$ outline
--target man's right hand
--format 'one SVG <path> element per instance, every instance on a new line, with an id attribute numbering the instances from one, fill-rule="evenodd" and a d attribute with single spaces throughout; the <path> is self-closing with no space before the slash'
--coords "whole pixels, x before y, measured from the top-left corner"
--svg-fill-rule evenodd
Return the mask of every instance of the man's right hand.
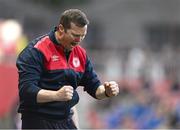
<path id="1" fill-rule="evenodd" d="M 63 87 L 56 91 L 55 97 L 56 101 L 68 101 L 72 99 L 73 95 L 73 88 L 74 87 L 70 86 L 66 85 L 68 86 L 63 86 Z"/>

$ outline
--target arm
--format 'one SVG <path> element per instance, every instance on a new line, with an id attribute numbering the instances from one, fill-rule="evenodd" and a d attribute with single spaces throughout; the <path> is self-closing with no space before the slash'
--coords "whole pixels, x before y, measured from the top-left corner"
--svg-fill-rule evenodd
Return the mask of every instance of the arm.
<path id="1" fill-rule="evenodd" d="M 101 85 L 97 88 L 96 93 L 96 98 L 99 99 L 103 99 L 108 97 L 105 95 L 105 89 L 104 85 Z"/>
<path id="2" fill-rule="evenodd" d="M 40 76 L 42 72 L 43 64 L 43 55 L 38 51 L 34 48 L 27 48 L 23 50 L 18 57 L 16 63 L 17 69 L 18 67 L 19 79 L 19 86 L 18 84 L 20 100 L 24 102 L 26 104 L 34 104 L 38 103 L 36 101 L 37 94 L 41 89 L 42 88 L 38 87 L 38 81 L 40 80 Z"/>
<path id="3" fill-rule="evenodd" d="M 56 91 L 46 90 L 44 89 L 42 89 L 38 92 L 37 97 L 37 102 L 40 103 L 51 102 L 56 100 L 56 96 L 54 95 L 56 95 Z"/>
<path id="4" fill-rule="evenodd" d="M 37 97 L 37 101 L 38 103 L 42 103 L 56 101 L 67 101 L 72 99 L 73 95 L 73 87 L 71 86 L 63 86 L 63 87 L 56 91 L 42 89 L 38 92 Z"/>
<path id="5" fill-rule="evenodd" d="M 32 104 L 48 102 L 57 101 L 67 101 L 72 99 L 73 94 L 73 90 L 72 86 L 64 86 L 58 90 L 56 91 L 54 91 L 42 89 L 38 86 L 39 79 L 40 80 L 43 69 L 43 56 L 40 52 L 33 48 L 28 48 L 24 50 L 19 56 L 16 63 L 18 69 L 19 77 L 19 91 L 20 99 L 27 103 L 28 104 Z"/>
<path id="6" fill-rule="evenodd" d="M 76 127 L 79 128 L 79 122 L 78 113 L 76 108 L 75 105 L 72 109 L 74 114 L 73 113 L 72 120 L 73 120 Z"/>
<path id="7" fill-rule="evenodd" d="M 102 86 L 99 79 L 96 73 L 93 68 L 93 66 L 90 60 L 88 59 L 90 58 L 87 58 L 86 65 L 86 70 L 81 81 L 80 86 L 85 86 L 84 90 L 88 92 L 92 97 L 99 99 L 103 99 L 109 97 L 115 96 L 119 93 L 119 89 L 118 85 L 115 81 L 105 82 Z"/>
<path id="8" fill-rule="evenodd" d="M 96 98 L 96 91 L 99 86 L 101 86 L 101 83 L 99 79 L 97 74 L 96 73 L 93 68 L 93 66 L 89 58 L 87 56 L 86 62 L 85 71 L 81 80 L 79 84 L 77 85 L 82 86 L 84 86 L 84 91 L 85 91 L 93 97 Z M 100 91 L 101 94 L 102 89 L 98 90 Z"/>

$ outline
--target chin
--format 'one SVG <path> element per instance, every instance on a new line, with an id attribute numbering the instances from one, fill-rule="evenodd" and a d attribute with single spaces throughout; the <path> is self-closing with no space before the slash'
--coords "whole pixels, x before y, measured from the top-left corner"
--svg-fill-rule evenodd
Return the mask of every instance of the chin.
<path id="1" fill-rule="evenodd" d="M 68 50 L 72 50 L 75 46 L 67 48 Z"/>

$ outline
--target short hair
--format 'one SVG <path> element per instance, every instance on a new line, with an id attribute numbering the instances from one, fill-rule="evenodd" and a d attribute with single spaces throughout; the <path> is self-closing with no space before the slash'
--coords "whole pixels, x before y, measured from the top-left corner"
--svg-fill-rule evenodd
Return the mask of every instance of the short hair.
<path id="1" fill-rule="evenodd" d="M 65 30 L 70 29 L 71 27 L 71 22 L 75 24 L 76 26 L 80 27 L 84 27 L 84 26 L 89 24 L 89 21 L 86 16 L 85 13 L 84 14 L 81 10 L 77 9 L 69 9 L 67 10 L 66 10 L 63 12 L 61 17 L 60 20 L 59 24 L 62 24 Z"/>

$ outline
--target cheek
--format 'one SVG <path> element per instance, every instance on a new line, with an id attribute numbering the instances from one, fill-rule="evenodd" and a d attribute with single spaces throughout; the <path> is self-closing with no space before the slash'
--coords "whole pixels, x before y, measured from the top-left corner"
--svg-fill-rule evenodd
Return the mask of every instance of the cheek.
<path id="1" fill-rule="evenodd" d="M 73 38 L 69 36 L 67 36 L 66 39 L 66 41 L 70 42 L 73 41 Z"/>

